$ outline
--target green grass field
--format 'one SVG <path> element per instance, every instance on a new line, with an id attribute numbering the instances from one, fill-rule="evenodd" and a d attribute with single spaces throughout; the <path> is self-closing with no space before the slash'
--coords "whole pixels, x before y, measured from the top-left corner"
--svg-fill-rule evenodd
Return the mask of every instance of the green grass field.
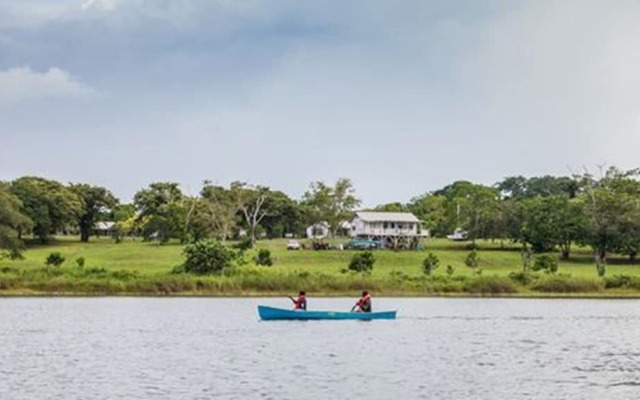
<path id="1" fill-rule="evenodd" d="M 320 251 L 307 250 L 287 251 L 285 240 L 266 240 L 258 242 L 257 248 L 246 253 L 247 264 L 223 276 L 200 277 L 184 274 L 171 274 L 172 269 L 183 262 L 182 246 L 176 242 L 163 245 L 130 239 L 118 244 L 107 238 L 92 238 L 91 243 L 80 243 L 76 237 L 59 237 L 49 245 L 29 245 L 24 261 L 0 260 L 0 294 L 159 294 L 216 295 L 281 294 L 295 291 L 303 287 L 324 294 L 350 294 L 364 288 L 372 288 L 383 294 L 398 295 L 478 294 L 540 296 L 583 293 L 602 296 L 640 295 L 640 265 L 631 265 L 625 257 L 610 257 L 606 277 L 610 280 L 616 276 L 624 275 L 629 278 L 621 284 L 608 283 L 597 275 L 591 252 L 585 248 L 576 248 L 569 260 L 560 262 L 558 275 L 537 273 L 536 283 L 526 284 L 509 279 L 509 274 L 521 271 L 522 263 L 519 247 L 507 242 L 478 242 L 479 265 L 475 268 L 465 267 L 465 259 L 469 253 L 468 244 L 440 239 L 431 239 L 425 242 L 424 250 L 398 252 L 387 250 L 374 250 L 376 261 L 372 274 L 364 276 L 343 273 L 355 251 L 324 250 Z M 257 250 L 263 248 L 270 249 L 274 263 L 273 267 L 255 267 L 251 261 Z M 432 277 L 426 277 L 421 268 L 422 261 L 430 251 L 440 259 L 440 266 Z M 67 259 L 61 267 L 45 267 L 45 258 L 53 251 L 59 252 Z M 77 268 L 75 259 L 85 257 L 85 268 Z M 456 269 L 452 275 L 445 273 L 448 265 Z"/>

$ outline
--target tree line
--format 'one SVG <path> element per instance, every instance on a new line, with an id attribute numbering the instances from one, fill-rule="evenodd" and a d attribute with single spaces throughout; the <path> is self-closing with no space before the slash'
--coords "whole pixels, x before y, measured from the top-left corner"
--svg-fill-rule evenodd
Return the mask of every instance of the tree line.
<path id="1" fill-rule="evenodd" d="M 89 241 L 97 221 L 114 221 L 116 238 L 132 235 L 163 242 L 173 239 L 188 243 L 207 238 L 216 238 L 223 241 L 237 236 L 241 229 L 252 243 L 260 237 L 279 238 L 287 234 L 302 235 L 306 226 L 323 221 L 327 223 L 334 234 L 340 230 L 341 222 L 350 218 L 361 203 L 350 180 L 342 178 L 331 184 L 320 181 L 312 183 L 301 199 L 293 199 L 281 191 L 242 182 L 234 182 L 225 187 L 205 181 L 197 195 L 186 195 L 175 182 L 156 182 L 138 191 L 130 204 L 122 203 L 107 188 L 80 183 L 66 184 L 44 178 L 27 176 L 8 182 L 0 182 L 0 246 L 13 256 L 19 255 L 24 235 L 30 235 L 45 244 L 57 232 L 77 233 L 81 241 Z M 508 177 L 493 185 L 485 185 L 464 181 L 456 181 L 440 189 L 417 196 L 406 203 L 398 202 L 378 205 L 374 211 L 413 212 L 433 236 L 440 237 L 459 229 L 465 230 L 473 244 L 478 239 L 507 240 L 521 244 L 524 250 L 541 253 L 559 250 L 564 258 L 570 257 L 572 244 L 591 246 L 598 262 L 604 263 L 609 253 L 623 254 L 634 260 L 640 250 L 640 186 L 638 170 L 621 170 L 613 167 L 596 175 L 587 172 L 570 176 Z"/>

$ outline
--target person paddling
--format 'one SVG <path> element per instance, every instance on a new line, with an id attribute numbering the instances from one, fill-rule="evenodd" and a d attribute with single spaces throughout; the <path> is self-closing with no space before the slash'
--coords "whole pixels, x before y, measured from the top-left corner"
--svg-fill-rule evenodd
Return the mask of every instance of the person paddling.
<path id="1" fill-rule="evenodd" d="M 353 312 L 354 308 L 356 312 L 364 312 L 368 313 L 372 311 L 372 307 L 371 296 L 368 291 L 364 291 L 363 290 L 362 295 L 356 304 L 352 309 Z"/>
<path id="2" fill-rule="evenodd" d="M 306 311 L 307 307 L 307 304 L 306 295 L 305 291 L 300 291 L 299 294 L 298 298 L 294 299 L 293 297 L 289 296 L 289 297 L 294 304 L 294 309 L 297 310 L 301 310 Z"/>

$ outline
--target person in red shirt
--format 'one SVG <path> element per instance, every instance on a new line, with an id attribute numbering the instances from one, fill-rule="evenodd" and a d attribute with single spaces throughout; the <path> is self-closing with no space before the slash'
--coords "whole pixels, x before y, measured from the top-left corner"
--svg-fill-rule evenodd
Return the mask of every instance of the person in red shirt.
<path id="1" fill-rule="evenodd" d="M 357 312 L 370 312 L 372 311 L 372 307 L 371 296 L 368 291 L 363 291 L 361 297 L 353 308 Z"/>
<path id="2" fill-rule="evenodd" d="M 307 304 L 306 295 L 305 291 L 300 291 L 299 294 L 298 298 L 294 299 L 293 297 L 289 296 L 289 297 L 294 304 L 294 308 L 295 310 L 299 310 L 306 311 L 307 307 Z"/>

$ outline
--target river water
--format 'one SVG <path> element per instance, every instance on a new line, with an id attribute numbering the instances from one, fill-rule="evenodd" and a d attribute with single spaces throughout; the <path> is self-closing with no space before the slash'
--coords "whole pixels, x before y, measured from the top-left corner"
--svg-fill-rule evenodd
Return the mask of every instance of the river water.
<path id="1" fill-rule="evenodd" d="M 640 397 L 640 303 L 636 301 L 603 300 L 456 299 L 374 299 L 374 309 L 399 309 L 397 321 L 258 321 L 256 306 L 260 304 L 289 307 L 289 299 L 134 298 L 14 298 L 0 300 L 0 399 L 430 399 L 631 399 Z M 310 309 L 349 310 L 353 301 L 349 299 L 310 299 Z"/>

